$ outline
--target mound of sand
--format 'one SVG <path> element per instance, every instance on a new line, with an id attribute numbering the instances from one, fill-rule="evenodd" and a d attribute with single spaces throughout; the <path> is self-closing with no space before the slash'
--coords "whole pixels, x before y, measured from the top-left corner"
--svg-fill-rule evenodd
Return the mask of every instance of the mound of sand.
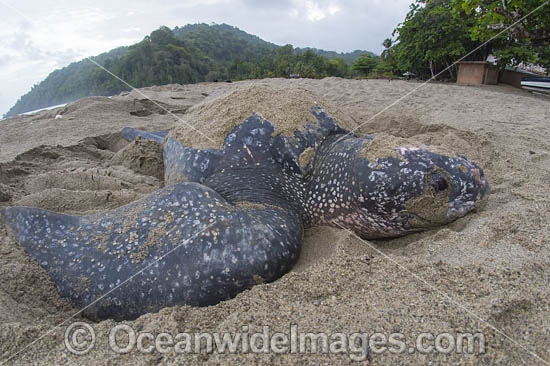
<path id="1" fill-rule="evenodd" d="M 118 132 L 125 126 L 155 130 L 174 128 L 172 133 L 183 142 L 198 147 L 219 147 L 229 129 L 255 111 L 272 121 L 280 133 L 288 134 L 309 119 L 308 109 L 318 102 L 345 127 L 380 136 L 380 149 L 387 149 L 386 142 L 419 144 L 468 156 L 484 168 L 492 190 L 485 208 L 438 229 L 391 240 L 364 242 L 344 231 L 323 227 L 306 231 L 301 257 L 294 270 L 273 283 L 259 285 L 231 300 L 207 308 L 172 307 L 124 323 L 139 333 L 236 332 L 247 326 L 250 335 L 270 326 L 271 331 L 289 334 L 292 324 L 301 332 L 402 334 L 406 344 L 403 353 L 371 352 L 372 364 L 464 364 L 541 365 L 533 353 L 549 361 L 550 255 L 549 238 L 550 206 L 547 187 L 550 180 L 550 101 L 506 86 L 468 87 L 445 84 L 427 84 L 388 109 L 394 101 L 420 86 L 416 82 L 327 78 L 322 80 L 266 80 L 147 88 L 111 98 L 86 98 L 61 110 L 3 120 L 0 135 L 0 206 L 25 204 L 78 214 L 96 212 L 128 203 L 162 187 L 159 173 L 162 169 L 158 147 L 142 142 L 126 143 Z M 119 355 L 109 347 L 109 330 L 117 324 L 112 321 L 92 323 L 78 316 L 74 319 L 90 323 L 96 334 L 96 346 L 84 356 L 70 353 L 64 345 L 64 334 L 67 324 L 51 329 L 77 312 L 57 294 L 55 287 L 37 262 L 32 262 L 0 223 L 0 360 L 13 364 L 350 364 L 349 354 L 314 352 L 273 354 L 248 352 L 222 353 L 201 351 L 193 354 L 132 352 Z M 412 352 L 418 333 L 483 333 L 485 353 L 430 353 Z M 163 113 L 141 99 L 147 94 L 173 113 Z M 63 112 L 62 120 L 53 120 L 54 114 Z M 185 114 L 171 111 L 186 108 Z"/>
<path id="2" fill-rule="evenodd" d="M 221 148 L 225 138 L 234 127 L 254 113 L 258 113 L 271 122 L 275 128 L 275 134 L 281 134 L 292 137 L 293 132 L 316 119 L 310 112 L 311 108 L 320 105 L 334 118 L 341 127 L 351 130 L 357 125 L 347 114 L 341 112 L 328 101 L 303 87 L 288 88 L 284 86 L 266 82 L 260 82 L 236 88 L 231 92 L 207 98 L 189 109 L 187 114 L 179 121 L 171 132 L 171 136 L 177 139 L 185 145 L 200 148 Z"/>

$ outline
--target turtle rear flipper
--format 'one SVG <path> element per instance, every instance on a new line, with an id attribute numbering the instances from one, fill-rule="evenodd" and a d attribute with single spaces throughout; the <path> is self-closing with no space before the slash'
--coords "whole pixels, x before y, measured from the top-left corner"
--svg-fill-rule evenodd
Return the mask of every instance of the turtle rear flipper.
<path id="1" fill-rule="evenodd" d="M 86 316 L 93 319 L 131 319 L 148 312 L 153 312 L 167 306 L 182 305 L 204 306 L 219 303 L 256 284 L 258 280 L 273 281 L 287 272 L 298 258 L 303 226 L 298 216 L 272 206 L 250 205 L 232 205 L 210 188 L 196 183 L 181 183 L 164 188 L 143 199 L 104 213 L 85 216 L 71 216 L 30 207 L 13 207 L 0 210 L 0 216 L 21 245 L 48 273 L 61 295 L 65 297 Z"/>

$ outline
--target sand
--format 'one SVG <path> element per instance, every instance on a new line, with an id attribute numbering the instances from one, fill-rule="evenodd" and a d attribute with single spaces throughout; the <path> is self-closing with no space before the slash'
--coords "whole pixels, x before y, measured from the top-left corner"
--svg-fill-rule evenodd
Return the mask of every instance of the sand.
<path id="1" fill-rule="evenodd" d="M 274 120 L 281 133 L 288 133 L 294 124 L 299 129 L 305 107 L 318 101 L 343 124 L 352 128 L 362 125 L 358 133 L 385 136 L 391 139 L 462 154 L 482 165 L 492 189 L 486 206 L 451 224 L 422 233 L 385 241 L 362 241 L 346 231 L 325 227 L 307 230 L 300 260 L 292 271 L 273 283 L 258 285 L 232 299 L 207 308 L 172 307 L 124 323 L 140 333 L 222 332 L 262 332 L 263 326 L 290 335 L 293 324 L 299 332 L 354 333 L 401 333 L 406 342 L 403 353 L 369 351 L 369 365 L 544 365 L 538 356 L 550 363 L 550 269 L 550 211 L 548 187 L 550 180 L 550 99 L 506 86 L 471 87 L 437 83 L 425 85 L 385 111 L 385 107 L 422 85 L 413 81 L 318 79 L 285 80 L 281 79 L 144 88 L 110 98 L 86 98 L 56 110 L 0 121 L 0 206 L 27 205 L 75 214 L 97 212 L 132 202 L 163 186 L 161 151 L 144 141 L 127 144 L 119 132 L 125 126 L 154 130 L 173 129 L 172 134 L 199 147 L 219 146 L 227 129 L 252 110 Z M 97 364 L 101 365 L 216 364 L 350 364 L 350 354 L 313 352 L 309 353 L 202 352 L 187 354 L 134 351 L 121 355 L 110 349 L 108 333 L 117 323 L 110 320 L 94 323 L 78 316 L 54 328 L 78 311 L 59 296 L 44 270 L 21 249 L 0 222 L 0 362 L 9 359 L 6 364 Z M 414 349 L 417 334 L 425 332 L 432 334 L 483 333 L 485 352 L 461 353 L 422 353 Z M 96 345 L 85 355 L 70 354 L 64 343 L 64 333 L 69 323 L 84 320 L 95 329 Z M 190 124 L 199 131 L 185 133 Z"/>

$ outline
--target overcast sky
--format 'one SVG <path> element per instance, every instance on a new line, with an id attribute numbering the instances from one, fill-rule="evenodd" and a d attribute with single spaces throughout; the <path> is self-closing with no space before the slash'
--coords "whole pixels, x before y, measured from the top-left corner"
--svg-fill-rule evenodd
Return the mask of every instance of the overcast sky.
<path id="1" fill-rule="evenodd" d="M 88 56 L 93 56 L 119 46 L 132 44 L 141 40 L 152 31 L 163 24 L 171 28 L 191 23 L 227 23 L 270 42 L 281 45 L 289 43 L 297 47 L 310 47 L 339 51 L 368 50 L 379 54 L 383 49 L 381 43 L 404 18 L 412 0 L 179 0 L 92 0 L 41 0 L 37 1 L 19 0 L 0 0 L 0 116 L 34 85 L 42 80 L 52 71 Z"/>

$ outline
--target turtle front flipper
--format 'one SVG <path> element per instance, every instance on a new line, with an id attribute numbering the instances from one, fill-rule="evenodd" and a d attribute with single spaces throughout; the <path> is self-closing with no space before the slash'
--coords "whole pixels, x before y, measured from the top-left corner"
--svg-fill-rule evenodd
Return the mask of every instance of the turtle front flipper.
<path id="1" fill-rule="evenodd" d="M 194 183 L 180 183 L 157 191 L 146 198 L 105 213 L 83 216 L 71 216 L 30 207 L 13 207 L 0 210 L 0 216 L 20 244 L 48 273 L 61 295 L 65 297 L 77 308 L 84 309 L 83 314 L 91 319 L 133 319 L 144 313 L 157 311 L 163 307 L 184 304 L 196 306 L 211 305 L 232 297 L 260 281 L 272 281 L 286 273 L 298 258 L 303 228 L 298 216 L 273 206 L 251 205 L 232 205 L 210 188 Z"/>
<path id="2" fill-rule="evenodd" d="M 193 182 L 202 183 L 208 176 L 212 175 L 214 171 L 218 170 L 220 165 L 224 157 L 222 151 L 214 149 L 196 149 L 185 146 L 172 137 L 168 137 L 164 145 L 163 152 L 163 157 L 165 170 L 164 175 L 165 184 L 168 185 L 184 182 Z"/>

